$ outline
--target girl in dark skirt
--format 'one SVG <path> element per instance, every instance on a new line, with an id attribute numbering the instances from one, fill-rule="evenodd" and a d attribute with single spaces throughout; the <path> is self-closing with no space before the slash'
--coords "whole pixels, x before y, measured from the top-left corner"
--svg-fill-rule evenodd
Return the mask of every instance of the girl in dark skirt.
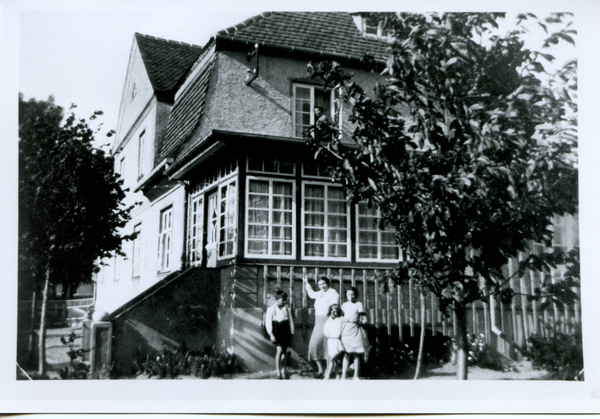
<path id="1" fill-rule="evenodd" d="M 279 290 L 275 293 L 276 303 L 267 309 L 265 317 L 265 327 L 272 343 L 276 345 L 277 350 L 275 360 L 277 379 L 286 379 L 287 351 L 291 344 L 294 327 L 293 319 L 290 310 L 286 305 L 287 295 L 284 291 Z"/>

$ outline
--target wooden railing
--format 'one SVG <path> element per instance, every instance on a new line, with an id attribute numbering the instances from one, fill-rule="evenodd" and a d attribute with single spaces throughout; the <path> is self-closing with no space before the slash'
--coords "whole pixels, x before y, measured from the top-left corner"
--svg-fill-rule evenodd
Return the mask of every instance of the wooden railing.
<path id="1" fill-rule="evenodd" d="M 331 286 L 340 293 L 341 302 L 345 302 L 345 287 L 355 286 L 360 294 L 358 300 L 362 302 L 366 310 L 371 324 L 403 341 L 406 333 L 415 336 L 421 326 L 446 336 L 454 336 L 456 332 L 456 322 L 454 316 L 445 316 L 439 311 L 436 297 L 431 292 L 422 299 L 418 288 L 412 282 L 399 286 L 388 281 L 388 271 L 384 269 L 328 268 L 304 267 L 284 265 L 261 266 L 259 285 L 259 304 L 266 306 L 270 304 L 275 291 L 279 288 L 287 292 L 289 306 L 295 310 L 295 317 L 300 324 L 311 319 L 313 305 L 303 285 L 303 277 L 317 290 L 317 278 L 327 276 L 331 282 Z M 546 335 L 558 330 L 569 334 L 580 322 L 580 303 L 562 308 L 555 304 L 542 310 L 538 301 L 530 301 L 527 297 L 533 294 L 535 289 L 541 287 L 541 277 L 539 273 L 527 272 L 520 278 L 515 274 L 516 262 L 511 260 L 506 267 L 508 282 L 516 293 L 510 304 L 502 304 L 499 299 L 475 302 L 468 307 L 468 324 L 469 332 L 476 335 L 483 335 L 488 343 L 496 336 L 501 336 L 502 340 L 522 346 L 531 334 L 540 333 Z M 562 270 L 554 270 L 547 273 L 554 283 L 562 278 Z M 421 318 L 421 300 L 425 305 L 425 319 Z"/>
<path id="2" fill-rule="evenodd" d="M 74 323 L 84 320 L 87 312 L 94 304 L 94 298 L 80 298 L 82 299 L 62 300 L 52 300 L 48 301 L 46 318 L 48 328 L 67 327 Z M 33 307 L 33 303 L 30 299 L 26 301 L 19 301 L 19 311 L 25 315 L 25 318 L 29 317 L 26 313 L 32 313 Z M 41 301 L 37 300 L 35 303 L 35 313 L 33 316 L 35 323 L 34 327 L 38 328 L 41 314 Z"/>

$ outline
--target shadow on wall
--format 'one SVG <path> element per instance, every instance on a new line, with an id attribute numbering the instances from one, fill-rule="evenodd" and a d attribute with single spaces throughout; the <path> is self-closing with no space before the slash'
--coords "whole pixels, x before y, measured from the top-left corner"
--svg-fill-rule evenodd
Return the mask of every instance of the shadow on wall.
<path id="1" fill-rule="evenodd" d="M 183 273 L 167 283 L 159 283 L 155 290 L 150 290 L 144 298 L 112 320 L 113 328 L 112 359 L 114 364 L 113 371 L 114 376 L 132 376 L 137 370 L 136 362 L 144 361 L 148 353 L 161 351 L 165 346 L 175 348 L 182 346 L 194 351 L 199 351 L 216 343 L 217 308 L 219 303 L 219 274 L 217 270 L 196 268 Z"/>

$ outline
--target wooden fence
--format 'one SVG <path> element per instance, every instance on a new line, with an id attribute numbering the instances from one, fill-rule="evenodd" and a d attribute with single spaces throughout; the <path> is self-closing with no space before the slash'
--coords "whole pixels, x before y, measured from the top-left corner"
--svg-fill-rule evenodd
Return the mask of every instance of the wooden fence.
<path id="1" fill-rule="evenodd" d="M 377 269 L 333 268 L 312 268 L 284 265 L 263 265 L 259 285 L 259 301 L 266 307 L 276 290 L 281 289 L 288 293 L 288 302 L 300 324 L 307 321 L 313 305 L 303 285 L 303 278 L 307 278 L 315 291 L 317 278 L 325 275 L 330 279 L 332 287 L 340 293 L 341 301 L 345 301 L 345 287 L 355 286 L 360 294 L 358 300 L 362 302 L 368 315 L 370 323 L 402 341 L 408 332 L 411 336 L 418 335 L 421 325 L 435 333 L 453 337 L 456 333 L 456 319 L 452 316 L 445 316 L 439 311 L 436 297 L 431 293 L 421 296 L 418 288 L 412 282 L 398 286 L 387 280 L 389 271 Z M 515 274 L 517 265 L 513 259 L 506 266 L 507 283 L 516 293 L 510 304 L 503 304 L 498 297 L 470 304 L 468 308 L 468 329 L 471 334 L 483 335 L 487 343 L 498 342 L 500 351 L 511 345 L 521 347 L 532 334 L 539 333 L 545 335 L 558 331 L 570 334 L 581 321 L 579 302 L 563 308 L 554 303 L 545 309 L 541 309 L 539 301 L 529 301 L 528 296 L 533 295 L 535 289 L 541 287 L 542 274 L 528 271 L 521 277 Z M 547 280 L 554 282 L 562 279 L 563 269 L 558 269 L 545 273 Z M 421 302 L 425 303 L 425 319 L 421 318 Z"/>
<path id="2" fill-rule="evenodd" d="M 48 301 L 47 310 L 47 327 L 52 328 L 67 327 L 75 323 L 78 323 L 84 320 L 87 312 L 94 304 L 94 298 L 90 296 L 84 296 L 89 298 L 83 298 L 68 300 L 52 300 Z M 30 299 L 25 301 L 19 301 L 18 309 L 20 314 L 26 318 L 31 316 L 35 323 L 33 328 L 38 328 L 40 320 L 42 302 L 38 300 L 35 303 L 35 313 L 33 310 L 33 303 Z"/>

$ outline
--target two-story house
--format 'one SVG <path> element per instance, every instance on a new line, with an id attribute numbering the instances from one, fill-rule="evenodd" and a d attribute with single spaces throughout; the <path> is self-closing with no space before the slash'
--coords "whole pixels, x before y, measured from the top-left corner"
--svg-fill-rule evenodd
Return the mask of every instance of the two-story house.
<path id="1" fill-rule="evenodd" d="M 420 323 L 440 333 L 451 334 L 452 324 L 438 313 L 433 297 L 426 300 L 426 318 L 421 319 L 412 287 L 384 287 L 384 272 L 396 266 L 402 255 L 392 232 L 377 228 L 378 212 L 363 203 L 348 205 L 342 187 L 332 182 L 308 152 L 303 135 L 314 122 L 314 109 L 320 105 L 334 124 L 338 124 L 344 137 L 350 140 L 349 109 L 336 100 L 336 92 L 307 75 L 307 63 L 333 59 L 352 71 L 357 81 L 367 89 L 374 87 L 380 75 L 360 69 L 365 52 L 381 63 L 385 60 L 388 46 L 386 30 L 358 13 L 326 12 L 267 12 L 215 34 L 203 48 L 136 34 L 122 97 L 117 139 L 114 150 L 116 168 L 133 192 L 129 200 L 142 202 L 135 212 L 126 232 L 140 232 L 135 241 L 124 245 L 127 258 L 116 258 L 98 276 L 97 311 L 114 324 L 114 357 L 130 360 L 139 346 L 160 349 L 162 344 L 196 346 L 213 343 L 235 355 L 253 370 L 271 368 L 273 348 L 261 333 L 262 314 L 275 290 L 286 290 L 298 326 L 292 347 L 300 356 L 306 352 L 313 320 L 312 305 L 301 282 L 305 277 L 315 286 L 316 278 L 327 274 L 336 290 L 355 285 L 374 325 L 398 340 Z M 481 307 L 473 309 L 473 330 L 488 323 L 489 313 Z M 578 238 L 564 236 L 571 248 Z M 509 332 L 517 339 L 516 325 Z"/>

